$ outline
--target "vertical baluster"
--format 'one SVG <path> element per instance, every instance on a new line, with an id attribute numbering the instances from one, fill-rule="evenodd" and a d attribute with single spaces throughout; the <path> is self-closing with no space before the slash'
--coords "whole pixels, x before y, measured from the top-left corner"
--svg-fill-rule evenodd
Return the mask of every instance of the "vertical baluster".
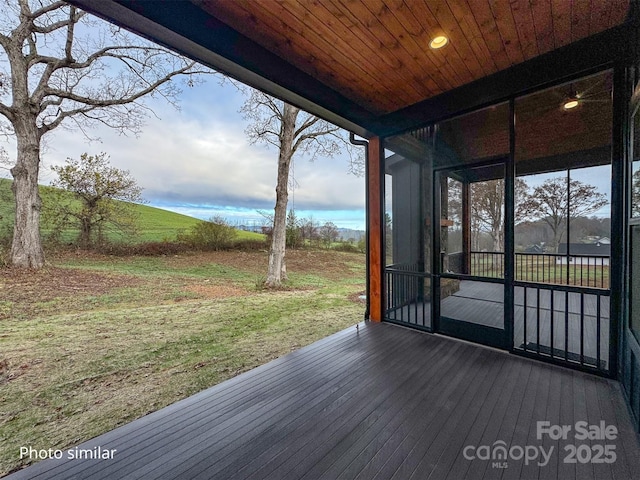
<path id="1" fill-rule="evenodd" d="M 568 361 L 569 343 L 569 294 L 568 289 L 565 293 L 565 353 L 564 358 L 565 356 L 565 361 Z"/>
<path id="2" fill-rule="evenodd" d="M 522 255 L 516 254 L 515 258 L 516 262 L 516 266 L 515 270 L 516 274 L 516 280 L 522 280 L 522 259 L 523 259 Z"/>
<path id="3" fill-rule="evenodd" d="M 580 364 L 584 366 L 584 293 L 581 292 L 580 295 Z"/>
<path id="4" fill-rule="evenodd" d="M 541 312 L 540 305 L 540 287 L 536 287 L 536 296 L 537 294 L 536 303 L 536 316 L 537 330 L 536 334 L 537 336 L 536 351 L 539 356 L 540 352 L 540 310 Z"/>
<path id="5" fill-rule="evenodd" d="M 417 273 L 414 277 L 414 281 L 415 295 L 414 299 L 415 307 L 416 324 L 420 323 L 420 325 L 424 326 L 424 317 L 420 315 L 420 308 L 418 304 L 424 304 L 420 287 L 422 282 L 421 283 L 421 278 Z"/>
<path id="6" fill-rule="evenodd" d="M 527 286 L 523 287 L 523 301 L 524 305 L 523 326 L 523 342 L 525 353 L 527 350 Z"/>
<path id="7" fill-rule="evenodd" d="M 391 273 L 387 272 L 385 277 L 386 281 L 386 293 L 385 298 L 386 310 L 387 318 L 390 318 L 390 306 L 391 308 L 390 302 L 393 303 L 391 298 L 389 294 L 390 287 L 388 286 L 390 285 Z M 369 292 L 366 293 L 369 294 Z"/>
<path id="8" fill-rule="evenodd" d="M 553 352 L 554 346 L 554 319 L 555 315 L 554 310 L 554 292 L 551 288 L 550 293 L 550 350 L 551 358 L 555 357 Z"/>
<path id="9" fill-rule="evenodd" d="M 600 293 L 597 293 L 596 318 L 596 327 L 597 331 L 596 340 L 597 346 L 596 344 L 597 353 L 596 357 L 597 363 L 597 368 L 601 369 L 601 297 Z"/>
<path id="10" fill-rule="evenodd" d="M 401 274 L 402 290 L 402 298 L 400 310 L 401 314 L 401 321 L 405 323 L 405 310 L 404 306 L 406 302 L 407 296 L 407 281 L 406 274 Z"/>

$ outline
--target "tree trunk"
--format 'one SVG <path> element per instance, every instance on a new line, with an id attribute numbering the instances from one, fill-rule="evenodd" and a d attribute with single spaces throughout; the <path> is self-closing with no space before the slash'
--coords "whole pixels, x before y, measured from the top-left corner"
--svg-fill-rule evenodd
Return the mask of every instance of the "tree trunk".
<path id="1" fill-rule="evenodd" d="M 280 135 L 281 139 L 278 166 L 278 173 L 276 191 L 276 202 L 274 210 L 274 220 L 269 258 L 267 277 L 265 284 L 268 287 L 278 287 L 287 279 L 285 259 L 286 237 L 286 223 L 288 196 L 288 181 L 290 165 L 293 154 L 293 145 L 296 119 L 300 109 L 284 103 Z"/>
<path id="2" fill-rule="evenodd" d="M 15 199 L 15 222 L 10 261 L 12 265 L 17 267 L 38 269 L 44 267 L 45 259 L 40 234 L 40 212 L 42 204 L 38 189 L 38 178 L 40 158 L 39 139 L 35 119 L 33 119 L 33 125 L 27 125 L 22 128 L 16 128 L 18 158 L 16 164 L 11 170 L 14 179 L 12 189 Z M 26 120 L 24 124 L 31 123 Z"/>
<path id="3" fill-rule="evenodd" d="M 82 249 L 89 249 L 92 245 L 92 241 L 91 236 L 92 230 L 91 219 L 86 217 L 82 217 L 80 222 L 81 228 L 79 236 L 79 243 Z"/>

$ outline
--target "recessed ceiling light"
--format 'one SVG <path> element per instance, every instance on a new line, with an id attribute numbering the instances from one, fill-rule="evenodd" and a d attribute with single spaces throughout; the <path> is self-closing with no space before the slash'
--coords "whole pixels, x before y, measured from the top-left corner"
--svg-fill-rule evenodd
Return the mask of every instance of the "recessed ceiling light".
<path id="1" fill-rule="evenodd" d="M 568 100 L 563 104 L 563 108 L 566 110 L 570 110 L 576 108 L 579 104 L 579 100 L 576 98 L 572 98 Z"/>
<path id="2" fill-rule="evenodd" d="M 431 40 L 429 44 L 430 48 L 435 49 L 439 49 L 447 45 L 449 41 L 449 40 L 446 36 L 442 35 L 438 35 Z"/>

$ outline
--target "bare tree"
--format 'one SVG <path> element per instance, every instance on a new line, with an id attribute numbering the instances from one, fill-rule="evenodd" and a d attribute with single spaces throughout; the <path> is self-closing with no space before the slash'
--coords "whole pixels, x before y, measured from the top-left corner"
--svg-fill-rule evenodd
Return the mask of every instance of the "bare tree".
<path id="1" fill-rule="evenodd" d="M 505 183 L 503 179 L 471 183 L 470 189 L 471 197 L 470 203 L 471 207 L 471 216 L 472 234 L 478 236 L 480 231 L 487 231 L 491 237 L 493 244 L 492 248 L 494 252 L 501 252 L 504 248 L 504 229 Z M 523 206 L 526 201 L 528 193 L 528 186 L 524 180 L 517 178 L 515 182 L 515 224 L 527 217 Z"/>
<path id="2" fill-rule="evenodd" d="M 149 110 L 142 101 L 145 96 L 158 95 L 173 103 L 180 90 L 172 80 L 175 76 L 202 73 L 193 62 L 96 19 L 62 1 L 48 0 L 2 0 L 0 11 L 0 112 L 9 123 L 3 125 L 5 134 L 15 135 L 17 146 L 16 164 L 11 169 L 16 208 L 14 230 L 10 260 L 13 266 L 39 268 L 45 264 L 39 231 L 41 204 L 38 189 L 41 144 L 44 135 L 59 127 L 80 129 L 87 137 L 87 129 L 97 124 L 106 125 L 122 132 L 138 133 Z"/>
<path id="3" fill-rule="evenodd" d="M 550 228 L 553 236 L 552 247 L 556 253 L 558 246 L 566 229 L 567 219 L 572 219 L 582 216 L 587 216 L 608 204 L 606 197 L 602 193 L 598 192 L 596 187 L 576 180 L 567 181 L 567 177 L 558 177 L 546 180 L 543 184 L 535 187 L 532 193 L 523 204 L 522 208 L 530 218 L 543 220 Z"/>
<path id="4" fill-rule="evenodd" d="M 308 219 L 304 218 L 300 220 L 300 229 L 302 241 L 308 241 L 312 243 L 318 239 L 319 235 L 318 231 L 319 229 L 319 225 L 312 217 L 308 218 Z"/>
<path id="5" fill-rule="evenodd" d="M 505 183 L 503 179 L 490 180 L 470 183 L 470 217 L 472 241 L 472 249 L 479 249 L 481 234 L 488 233 L 491 238 L 493 252 L 502 252 L 504 248 L 505 200 Z M 448 198 L 449 218 L 462 222 L 462 183 L 449 178 L 448 187 Z M 528 197 L 528 186 L 522 178 L 516 178 L 515 183 L 515 223 L 519 223 L 527 217 L 524 205 Z"/>
<path id="6" fill-rule="evenodd" d="M 320 227 L 320 235 L 326 248 L 329 248 L 333 242 L 336 242 L 339 237 L 339 232 L 337 226 L 332 222 L 325 222 L 325 224 Z"/>
<path id="7" fill-rule="evenodd" d="M 285 257 L 289 173 L 292 159 L 296 153 L 308 155 L 312 160 L 318 157 L 332 157 L 344 148 L 351 152 L 350 146 L 343 132 L 338 127 L 282 101 L 273 98 L 256 90 L 252 90 L 241 111 L 250 123 L 246 130 L 251 143 L 260 142 L 276 147 L 279 151 L 276 193 L 271 244 L 269 255 L 268 270 L 265 285 L 269 287 L 277 287 L 287 279 Z M 356 157 L 352 157 L 351 170 L 356 171 L 359 164 Z"/>

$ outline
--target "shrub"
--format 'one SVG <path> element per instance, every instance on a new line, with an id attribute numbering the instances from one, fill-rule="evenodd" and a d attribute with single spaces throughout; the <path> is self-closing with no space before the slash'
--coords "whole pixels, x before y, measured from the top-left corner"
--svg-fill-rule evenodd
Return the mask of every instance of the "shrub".
<path id="1" fill-rule="evenodd" d="M 233 247 L 234 250 L 249 251 L 260 251 L 264 250 L 268 248 L 268 244 L 266 239 L 262 239 L 258 240 L 254 239 L 242 239 L 234 242 Z"/>
<path id="2" fill-rule="evenodd" d="M 230 248 L 237 235 L 236 230 L 227 223 L 222 217 L 216 216 L 207 221 L 202 221 L 198 223 L 192 228 L 188 234 L 179 236 L 179 241 L 182 241 L 193 248 L 203 250 L 213 250 L 215 251 Z"/>
<path id="3" fill-rule="evenodd" d="M 356 244 L 352 243 L 345 242 L 341 242 L 339 243 L 333 247 L 333 250 L 350 253 L 361 253 L 361 251 Z"/>

